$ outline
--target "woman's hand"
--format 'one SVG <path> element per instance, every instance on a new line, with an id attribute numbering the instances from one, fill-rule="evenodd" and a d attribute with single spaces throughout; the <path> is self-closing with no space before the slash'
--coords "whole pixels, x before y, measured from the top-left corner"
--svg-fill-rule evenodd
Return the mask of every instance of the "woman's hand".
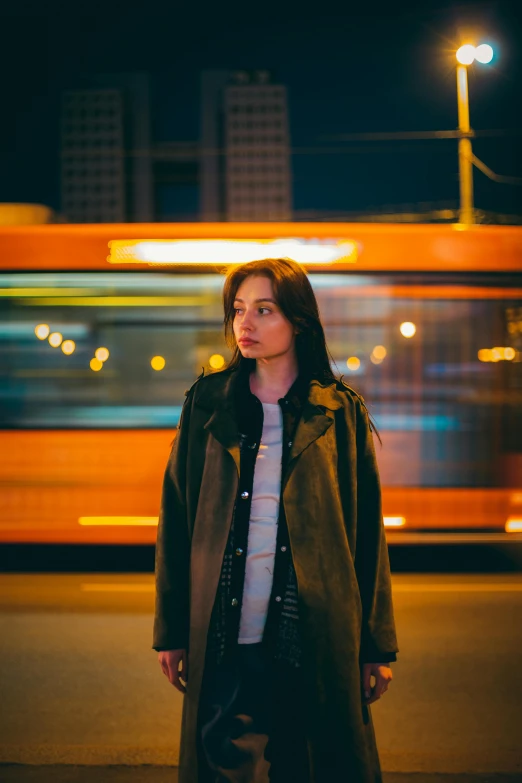
<path id="1" fill-rule="evenodd" d="M 392 678 L 392 672 L 391 668 L 387 662 L 383 663 L 363 663 L 362 679 L 363 693 L 365 697 L 362 703 L 369 705 L 377 700 L 387 691 Z M 370 679 L 372 675 L 375 677 L 375 685 L 371 689 Z"/>
<path id="2" fill-rule="evenodd" d="M 176 650 L 160 651 L 158 654 L 158 659 L 163 672 L 171 684 L 182 693 L 186 693 L 186 687 L 181 683 L 180 678 L 187 684 L 188 678 L 188 673 L 187 652 L 185 648 Z M 180 673 L 179 666 L 180 660 L 182 665 Z"/>

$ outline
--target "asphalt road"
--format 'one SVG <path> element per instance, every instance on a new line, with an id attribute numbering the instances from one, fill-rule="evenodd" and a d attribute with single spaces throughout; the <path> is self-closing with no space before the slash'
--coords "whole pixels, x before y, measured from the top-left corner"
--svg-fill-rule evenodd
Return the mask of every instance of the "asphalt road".
<path id="1" fill-rule="evenodd" d="M 2 698 L 0 717 L 0 765 L 1 782 L 53 780 L 57 783 L 131 780 L 176 782 L 172 768 L 178 760 L 182 696 L 164 678 L 151 645 L 153 598 L 152 574 L 16 574 L 0 574 L 0 674 Z M 386 783 L 408 780 L 435 783 L 451 772 L 461 781 L 522 781 L 522 665 L 522 574 L 402 574 L 393 574 L 394 602 L 400 649 L 397 662 L 392 665 L 394 679 L 386 696 L 371 706 Z M 103 775 L 97 773 L 110 764 Z"/>

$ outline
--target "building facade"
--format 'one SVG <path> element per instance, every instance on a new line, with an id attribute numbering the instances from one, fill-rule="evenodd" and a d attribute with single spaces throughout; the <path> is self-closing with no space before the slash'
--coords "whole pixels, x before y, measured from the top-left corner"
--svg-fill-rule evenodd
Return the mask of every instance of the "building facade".
<path id="1" fill-rule="evenodd" d="M 150 88 L 148 75 L 142 73 L 93 75 L 76 88 L 63 92 L 61 124 L 61 213 L 66 222 L 77 223 L 172 221 L 178 220 L 227 221 L 284 221 L 292 219 L 290 144 L 286 87 L 276 82 L 269 71 L 221 71 L 203 71 L 201 85 L 200 141 L 178 141 L 155 143 L 151 136 Z"/>
<path id="2" fill-rule="evenodd" d="M 153 219 L 153 199 L 150 128 L 149 88 L 147 74 L 130 74 L 100 75 L 89 78 L 89 83 L 76 89 L 64 91 L 62 97 L 61 136 L 61 185 L 62 199 L 61 210 L 67 220 L 74 223 L 123 222 L 147 222 Z"/>
<path id="3" fill-rule="evenodd" d="M 271 73 L 267 71 L 206 71 L 202 77 L 201 135 L 201 169 L 200 173 L 201 215 L 202 220 L 255 221 L 284 221 L 292 219 L 290 139 L 286 87 L 275 82 Z"/>

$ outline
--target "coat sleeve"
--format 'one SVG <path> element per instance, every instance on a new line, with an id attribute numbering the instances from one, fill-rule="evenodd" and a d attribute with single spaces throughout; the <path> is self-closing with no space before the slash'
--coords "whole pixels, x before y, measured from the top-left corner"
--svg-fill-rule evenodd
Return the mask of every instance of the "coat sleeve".
<path id="1" fill-rule="evenodd" d="M 360 663 L 394 661 L 398 650 L 393 608 L 390 564 L 382 512 L 381 490 L 373 437 L 366 408 L 361 398 L 357 398 L 356 404 L 357 484 L 357 534 L 355 560 L 355 567 L 362 603 L 362 625 L 360 659 Z"/>
<path id="2" fill-rule="evenodd" d="M 190 415 L 193 393 L 193 387 L 187 394 L 182 410 L 175 438 L 165 470 L 163 480 L 155 555 L 155 608 L 152 649 L 159 650 L 187 649 L 189 638 L 189 622 L 190 600 L 189 596 L 190 562 L 190 541 L 187 517 L 186 494 L 186 466 L 188 450 Z"/>

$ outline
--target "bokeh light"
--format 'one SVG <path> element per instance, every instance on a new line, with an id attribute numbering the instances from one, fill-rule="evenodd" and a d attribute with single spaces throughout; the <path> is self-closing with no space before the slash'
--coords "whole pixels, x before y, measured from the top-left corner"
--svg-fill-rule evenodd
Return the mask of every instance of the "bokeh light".
<path id="1" fill-rule="evenodd" d="M 354 371 L 358 370 L 360 366 L 360 361 L 358 357 L 352 356 L 347 359 L 347 366 L 349 370 Z"/>
<path id="2" fill-rule="evenodd" d="M 150 363 L 152 368 L 157 371 L 161 371 L 165 367 L 166 363 L 166 361 L 164 357 L 159 355 L 157 355 L 152 358 Z"/>
<path id="3" fill-rule="evenodd" d="M 220 369 L 225 365 L 225 360 L 223 356 L 219 354 L 213 354 L 209 359 L 209 366 L 213 369 Z"/>
<path id="4" fill-rule="evenodd" d="M 483 362 L 496 362 L 504 360 L 507 361 L 511 361 L 516 358 L 516 352 L 514 348 L 509 346 L 507 347 L 498 346 L 491 348 L 483 348 L 478 351 L 478 359 Z"/>
<path id="5" fill-rule="evenodd" d="M 37 339 L 43 340 L 47 338 L 49 334 L 50 330 L 49 326 L 46 324 L 40 324 L 35 327 L 35 335 L 39 338 Z"/>
<path id="6" fill-rule="evenodd" d="M 61 333 L 57 332 L 54 332 L 49 335 L 48 341 L 49 343 L 52 347 L 58 347 L 61 343 L 63 338 Z"/>
<path id="7" fill-rule="evenodd" d="M 372 355 L 376 359 L 380 361 L 381 361 L 386 357 L 387 353 L 387 351 L 385 347 L 381 345 L 378 345 L 373 348 Z"/>
<path id="8" fill-rule="evenodd" d="M 90 366 L 91 370 L 96 371 L 97 371 L 101 370 L 103 366 L 103 362 L 95 358 L 92 358 L 90 362 Z"/>
<path id="9" fill-rule="evenodd" d="M 411 338 L 416 332 L 416 327 L 414 323 L 410 322 L 403 322 L 400 326 L 400 331 L 403 336 L 407 338 Z"/>
<path id="10" fill-rule="evenodd" d="M 107 348 L 105 347 L 98 347 L 95 352 L 95 356 L 99 361 L 104 362 L 106 361 L 109 356 L 109 352 Z"/>
<path id="11" fill-rule="evenodd" d="M 66 340 L 61 344 L 61 348 L 64 354 L 69 355 L 70 355 L 74 352 L 76 345 L 74 341 L 69 339 L 67 340 Z"/>

